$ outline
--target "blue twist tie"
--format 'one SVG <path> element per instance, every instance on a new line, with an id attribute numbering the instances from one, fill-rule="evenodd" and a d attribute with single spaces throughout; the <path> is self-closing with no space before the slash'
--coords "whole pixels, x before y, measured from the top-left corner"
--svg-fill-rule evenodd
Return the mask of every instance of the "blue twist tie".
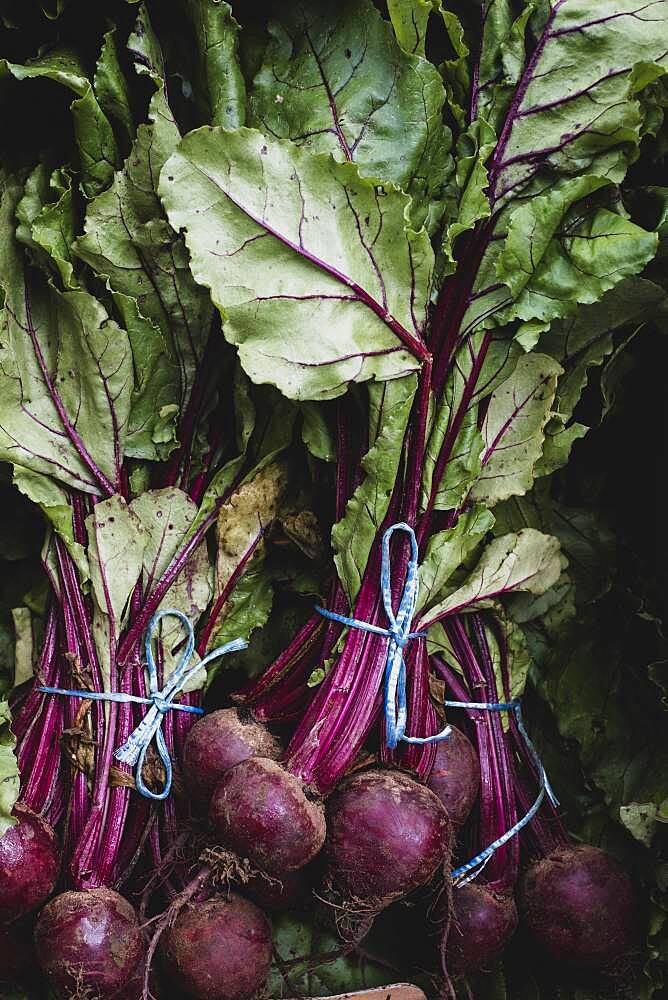
<path id="1" fill-rule="evenodd" d="M 444 702 L 445 707 L 494 711 L 513 711 L 517 726 L 520 733 L 538 772 L 539 778 L 539 794 L 527 813 L 512 827 L 478 854 L 467 862 L 452 871 L 451 878 L 456 885 L 464 885 L 472 881 L 480 874 L 495 852 L 515 836 L 531 821 L 538 811 L 546 794 L 555 807 L 559 804 L 550 784 L 543 764 L 524 726 L 520 702 L 515 700 L 504 703 L 488 703 L 449 701 Z"/>
<path id="2" fill-rule="evenodd" d="M 386 628 L 338 614 L 316 605 L 316 610 L 325 617 L 350 627 L 387 637 L 388 641 L 385 681 L 384 707 L 386 724 L 386 744 L 391 749 L 395 749 L 399 741 L 415 744 L 425 744 L 449 738 L 451 731 L 449 726 L 436 735 L 424 738 L 405 736 L 407 720 L 406 685 L 406 668 L 403 651 L 410 640 L 426 636 L 426 632 L 410 632 L 418 594 L 418 547 L 414 531 L 407 523 L 399 522 L 388 528 L 382 538 L 381 587 L 383 603 L 390 626 Z M 392 605 L 391 569 L 389 546 L 392 534 L 398 530 L 404 531 L 409 537 L 411 545 L 411 556 L 407 568 L 404 588 L 396 615 Z"/>
<path id="3" fill-rule="evenodd" d="M 169 711 L 176 710 L 198 715 L 204 714 L 204 710 L 197 707 L 174 703 L 174 699 L 186 686 L 191 679 L 211 661 L 228 653 L 246 648 L 248 643 L 241 638 L 235 639 L 214 650 L 193 666 L 188 667 L 195 645 L 194 629 L 190 619 L 178 609 L 162 609 L 153 616 L 147 628 L 145 639 L 145 652 L 150 696 L 146 698 L 122 692 L 94 692 L 82 690 L 42 687 L 36 689 L 42 692 L 100 701 L 123 703 L 136 703 L 150 706 L 146 714 L 122 746 L 114 750 L 114 758 L 121 762 L 135 767 L 134 777 L 137 791 L 142 795 L 156 801 L 162 801 L 170 795 L 173 773 L 172 763 L 162 730 L 163 717 Z M 158 673 L 153 653 L 152 642 L 159 622 L 167 616 L 176 617 L 181 621 L 187 632 L 187 642 L 179 663 L 162 689 L 158 689 Z M 148 746 L 155 737 L 157 753 L 165 769 L 165 783 L 161 792 L 155 794 L 144 784 L 142 772 Z"/>

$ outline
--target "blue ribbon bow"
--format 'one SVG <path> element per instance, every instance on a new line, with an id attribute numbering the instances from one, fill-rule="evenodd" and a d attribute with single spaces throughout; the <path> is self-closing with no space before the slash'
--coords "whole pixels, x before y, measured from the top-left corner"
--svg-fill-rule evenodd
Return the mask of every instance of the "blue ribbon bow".
<path id="1" fill-rule="evenodd" d="M 385 682 L 384 706 L 386 725 L 386 744 L 391 749 L 395 749 L 399 741 L 415 744 L 425 744 L 445 739 L 450 736 L 451 730 L 449 726 L 436 735 L 422 738 L 404 735 L 407 722 L 406 683 L 406 668 L 403 652 L 409 640 L 425 636 L 426 632 L 411 632 L 411 626 L 419 589 L 418 566 L 418 547 L 414 531 L 407 523 L 400 522 L 388 527 L 382 538 L 381 583 L 382 598 L 389 624 L 387 628 L 344 616 L 319 606 L 315 609 L 326 618 L 354 628 L 386 637 L 388 641 Z M 404 588 L 396 615 L 392 603 L 390 540 L 396 530 L 404 531 L 409 537 L 411 548 L 411 557 L 408 563 Z"/>
<path id="2" fill-rule="evenodd" d="M 478 854 L 451 872 L 451 878 L 456 885 L 463 885 L 472 881 L 479 875 L 494 853 L 525 827 L 537 813 L 546 794 L 555 807 L 559 804 L 549 782 L 548 777 L 539 755 L 524 726 L 520 701 L 514 700 L 510 702 L 496 703 L 444 701 L 445 707 L 491 711 L 510 711 L 514 713 L 518 729 L 538 772 L 539 778 L 539 794 L 526 814 L 507 831 Z"/>
<path id="3" fill-rule="evenodd" d="M 82 698 L 92 700 L 142 704 L 150 706 L 147 713 L 122 746 L 114 750 L 114 758 L 135 768 L 134 774 L 137 791 L 145 797 L 158 801 L 166 800 L 171 790 L 173 773 L 172 762 L 162 730 L 162 719 L 168 711 L 177 710 L 199 715 L 204 714 L 203 709 L 174 702 L 174 698 L 184 689 L 193 676 L 213 660 L 231 652 L 246 648 L 248 643 L 241 638 L 235 639 L 214 650 L 193 666 L 188 667 L 195 645 L 194 629 L 190 619 L 182 612 L 176 609 L 162 609 L 153 616 L 147 628 L 145 639 L 145 652 L 148 676 L 149 697 L 142 697 L 122 692 L 94 692 L 82 690 L 42 687 L 36 689 L 42 692 Z M 169 616 L 178 618 L 187 630 L 187 641 L 179 663 L 162 689 L 158 689 L 158 672 L 154 657 L 152 644 L 159 621 Z M 165 769 L 165 783 L 161 792 L 155 794 L 144 784 L 142 772 L 148 746 L 155 737 L 157 753 Z"/>

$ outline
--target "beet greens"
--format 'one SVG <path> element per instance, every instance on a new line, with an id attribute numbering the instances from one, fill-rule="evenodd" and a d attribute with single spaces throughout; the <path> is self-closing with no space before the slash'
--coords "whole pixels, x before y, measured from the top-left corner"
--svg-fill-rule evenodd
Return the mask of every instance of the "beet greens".
<path id="1" fill-rule="evenodd" d="M 647 322 L 665 323 L 665 282 L 656 263 L 665 253 L 665 191 L 655 185 L 664 154 L 668 3 L 490 0 L 473 4 L 412 0 L 277 3 L 268 11 L 209 0 L 110 5 L 104 15 L 67 1 L 5 18 L 0 39 L 0 88 L 10 107 L 0 175 L 0 460 L 15 503 L 38 512 L 45 537 L 30 581 L 11 598 L 15 672 L 0 671 L 0 925 L 34 921 L 38 962 L 55 995 L 158 996 L 164 971 L 191 997 L 319 994 L 364 985 L 351 963 L 372 956 L 372 982 L 401 978 L 373 939 L 388 906 L 427 907 L 434 943 L 431 990 L 468 996 L 521 926 L 494 995 L 543 994 L 513 970 L 513 950 L 530 939 L 549 960 L 589 976 L 628 964 L 638 939 L 634 889 L 612 854 L 569 840 L 566 825 L 599 844 L 607 817 L 648 849 L 667 794 L 639 782 L 621 790 L 596 759 L 609 755 L 624 776 L 648 772 L 648 761 L 630 763 L 613 742 L 587 757 L 600 714 L 619 733 L 622 726 L 605 704 L 594 719 L 572 704 L 600 704 L 569 668 L 585 661 L 576 629 L 610 588 L 613 540 L 570 478 L 600 385 L 602 415 L 615 411 L 626 347 Z M 196 662 L 234 638 L 252 639 L 250 651 L 198 672 L 177 699 L 182 707 L 217 709 L 203 717 L 153 703 L 174 775 L 173 793 L 157 801 L 168 774 L 150 743 L 138 788 L 131 766 L 113 757 L 146 715 L 151 686 L 143 644 L 154 614 L 172 608 L 193 622 Z M 415 560 L 419 583 L 402 659 L 407 739 L 393 740 L 387 707 L 389 617 L 380 585 L 386 532 L 397 524 L 386 554 L 394 614 Z M 574 746 L 589 785 L 556 806 L 517 712 L 446 703 L 516 704 L 526 693 L 531 734 L 559 771 L 561 737 Z M 320 918 L 342 937 L 312 961 L 306 942 L 329 938 L 289 915 L 271 925 L 260 908 L 297 910 L 314 890 Z M 177 669 L 186 646 L 180 622 L 163 618 L 153 647 L 161 689 Z M 465 864 L 532 810 L 532 821 L 479 863 Z M 650 997 L 658 975 L 650 966 L 636 994 Z M 102 700 L 45 693 L 42 688 L 85 690 Z M 659 954 L 659 885 L 650 922 Z M 316 603 L 373 631 L 322 616 Z M 657 858 L 645 853 L 640 867 L 646 880 Z"/>

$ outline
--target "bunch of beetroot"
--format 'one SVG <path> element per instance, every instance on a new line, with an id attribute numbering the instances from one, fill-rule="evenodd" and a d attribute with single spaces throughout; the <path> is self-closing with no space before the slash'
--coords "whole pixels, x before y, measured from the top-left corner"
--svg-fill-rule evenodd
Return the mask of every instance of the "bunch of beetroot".
<path id="1" fill-rule="evenodd" d="M 530 655 L 521 623 L 548 624 L 572 587 L 568 533 L 559 533 L 551 483 L 587 427 L 573 418 L 591 367 L 599 366 L 666 298 L 660 285 L 646 277 L 666 222 L 636 218 L 623 179 L 661 128 L 664 0 L 636 10 L 621 1 L 599 18 L 578 3 L 454 5 L 408 3 L 278 4 L 270 19 L 214 0 L 183 0 L 166 11 L 151 3 L 86 15 L 59 3 L 45 37 L 25 51 L 33 22 L 6 52 L 0 84 L 37 114 L 30 83 L 73 91 L 66 164 L 60 136 L 47 160 L 11 158 L 2 174 L 0 450 L 17 488 L 47 521 L 42 567 L 47 592 L 33 676 L 12 691 L 9 751 L 0 761 L 12 792 L 0 815 L 0 980 L 14 981 L 38 969 L 53 995 L 64 1000 L 136 1000 L 177 994 L 197 1000 L 253 1000 L 265 995 L 275 956 L 270 913 L 310 906 L 341 939 L 340 955 L 359 949 L 391 907 L 411 906 L 439 963 L 433 990 L 453 996 L 518 938 L 557 968 L 588 976 L 615 970 L 634 946 L 638 919 L 630 879 L 611 856 L 592 846 L 571 844 L 515 705 L 524 688 Z M 154 614 L 173 607 L 194 624 L 196 657 L 276 622 L 269 615 L 275 586 L 300 608 L 317 600 L 331 613 L 308 612 L 283 650 L 258 662 L 227 704 L 192 722 L 214 671 L 176 694 L 176 709 L 154 690 L 141 645 Z M 113 756 L 151 709 L 160 715 L 139 774 Z M 178 668 L 185 642 L 164 622 L 153 646 L 160 689 Z M 331 536 L 332 559 L 312 570 L 318 532 Z M 80 56 L 71 47 L 91 29 Z"/>

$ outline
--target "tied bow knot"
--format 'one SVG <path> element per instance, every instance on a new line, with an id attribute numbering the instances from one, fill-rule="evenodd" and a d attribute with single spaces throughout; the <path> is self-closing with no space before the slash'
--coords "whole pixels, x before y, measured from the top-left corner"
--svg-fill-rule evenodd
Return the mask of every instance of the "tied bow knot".
<path id="1" fill-rule="evenodd" d="M 384 706 L 386 729 L 386 744 L 391 749 L 395 749 L 399 741 L 415 744 L 424 744 L 445 739 L 450 736 L 451 729 L 448 725 L 439 733 L 429 737 L 414 737 L 405 735 L 407 720 L 406 683 L 406 667 L 403 652 L 410 640 L 425 637 L 426 633 L 410 631 L 417 601 L 419 585 L 418 568 L 418 548 L 414 530 L 405 522 L 398 522 L 387 529 L 382 537 L 381 562 L 381 592 L 384 608 L 389 624 L 384 628 L 371 623 L 344 616 L 317 606 L 316 610 L 325 617 L 351 627 L 386 637 L 388 641 L 384 686 Z M 407 565 L 404 587 L 396 614 L 393 606 L 390 549 L 390 542 L 394 531 L 402 531 L 408 535 L 411 547 L 411 555 Z"/>
<path id="2" fill-rule="evenodd" d="M 45 687 L 38 687 L 41 692 L 94 700 L 121 703 L 136 703 L 149 706 L 145 715 L 123 744 L 115 750 L 113 756 L 118 761 L 135 767 L 135 785 L 138 792 L 145 797 L 157 801 L 165 800 L 170 795 L 173 773 L 172 762 L 162 729 L 163 718 L 170 711 L 176 710 L 198 715 L 204 714 L 203 708 L 177 703 L 173 700 L 185 689 L 190 680 L 210 662 L 228 653 L 246 648 L 248 644 L 242 638 L 235 639 L 215 649 L 194 665 L 189 666 L 195 647 L 194 629 L 191 621 L 184 613 L 176 609 L 166 608 L 157 612 L 150 621 L 145 635 L 145 651 L 149 693 L 146 698 L 124 692 L 103 692 Z M 187 635 L 187 640 L 178 664 L 161 689 L 153 649 L 153 640 L 160 621 L 166 617 L 175 617 L 184 625 Z M 165 773 L 163 789 L 156 793 L 148 788 L 143 779 L 143 767 L 148 747 L 153 739 Z"/>
<path id="3" fill-rule="evenodd" d="M 154 615 L 148 626 L 145 638 L 145 652 L 149 689 L 149 696 L 145 701 L 150 704 L 149 710 L 122 746 L 115 750 L 114 757 L 118 761 L 135 767 L 135 783 L 138 791 L 146 797 L 160 802 L 170 794 L 172 779 L 172 762 L 162 730 L 163 717 L 169 710 L 194 710 L 189 706 L 174 704 L 174 698 L 187 687 L 188 682 L 212 660 L 233 651 L 246 648 L 247 644 L 243 639 L 235 639 L 214 650 L 194 665 L 189 666 L 194 650 L 195 640 L 193 627 L 189 617 L 176 609 L 163 609 Z M 180 661 L 162 689 L 158 688 L 158 672 L 153 651 L 153 639 L 160 621 L 169 616 L 178 618 L 187 630 L 187 640 Z M 153 739 L 165 772 L 165 782 L 161 792 L 155 793 L 146 787 L 142 775 L 144 762 L 148 747 Z M 196 709 L 196 714 L 203 714 L 203 709 Z"/>

